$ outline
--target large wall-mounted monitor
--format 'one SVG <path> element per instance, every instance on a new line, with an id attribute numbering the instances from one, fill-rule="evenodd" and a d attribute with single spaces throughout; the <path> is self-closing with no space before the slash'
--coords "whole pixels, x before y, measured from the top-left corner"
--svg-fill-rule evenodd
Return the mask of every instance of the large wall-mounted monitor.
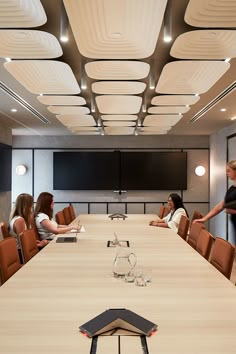
<path id="1" fill-rule="evenodd" d="M 12 176 L 11 178 L 12 172 L 12 148 L 11 146 L 6 144 L 0 143 L 0 164 L 1 168 L 0 177 L 0 192 L 11 191 L 12 185 Z"/>
<path id="2" fill-rule="evenodd" d="M 85 152 L 71 151 L 69 152 L 54 152 L 53 163 L 53 188 L 56 190 L 183 190 L 187 189 L 187 152 L 167 152 L 143 151 L 131 152 L 127 151 L 91 152 Z"/>

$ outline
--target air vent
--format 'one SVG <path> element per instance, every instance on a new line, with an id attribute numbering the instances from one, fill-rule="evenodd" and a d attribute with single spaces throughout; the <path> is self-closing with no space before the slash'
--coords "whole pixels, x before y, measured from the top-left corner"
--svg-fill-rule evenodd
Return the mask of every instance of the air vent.
<path id="1" fill-rule="evenodd" d="M 195 122 L 203 115 L 216 105 L 220 101 L 226 96 L 230 93 L 235 90 L 236 86 L 236 81 L 235 81 L 223 91 L 210 102 L 196 114 L 187 122 L 189 123 L 193 123 Z"/>
<path id="2" fill-rule="evenodd" d="M 22 98 L 12 90 L 8 87 L 1 81 L 0 82 L 0 88 L 12 98 L 18 103 L 26 109 L 35 116 L 41 121 L 46 124 L 52 123 L 49 120 L 42 115 L 28 103 Z"/>

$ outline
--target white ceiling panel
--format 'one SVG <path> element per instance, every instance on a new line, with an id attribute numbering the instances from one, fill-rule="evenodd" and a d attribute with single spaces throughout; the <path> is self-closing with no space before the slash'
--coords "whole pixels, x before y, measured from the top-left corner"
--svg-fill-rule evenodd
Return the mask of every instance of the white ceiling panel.
<path id="1" fill-rule="evenodd" d="M 93 116 L 89 115 L 57 115 L 56 118 L 64 125 L 68 127 L 77 126 L 75 127 L 82 126 L 95 126 L 96 124 L 95 120 L 94 120 Z"/>
<path id="2" fill-rule="evenodd" d="M 13 0 L 0 0 L 0 28 L 20 28 L 37 27 L 43 25 L 47 20 L 45 12 L 40 0 L 19 0 L 21 1 Z"/>
<path id="3" fill-rule="evenodd" d="M 99 131 L 100 128 L 98 127 L 82 126 L 68 126 L 67 128 L 73 131 L 89 131 L 94 132 Z"/>
<path id="4" fill-rule="evenodd" d="M 156 107 L 151 107 L 148 109 L 148 113 L 153 114 L 170 114 L 185 113 L 189 111 L 190 107 L 182 106 L 154 106 Z"/>
<path id="5" fill-rule="evenodd" d="M 50 60 L 15 60 L 13 61 L 4 63 L 4 66 L 9 73 L 29 91 L 36 94 L 76 94 L 80 93 L 80 88 L 70 67 L 68 64 L 62 62 Z"/>
<path id="6" fill-rule="evenodd" d="M 105 121 L 104 120 L 103 125 L 107 127 L 113 127 L 111 126 L 118 127 L 132 127 L 136 126 L 136 123 L 131 121 Z"/>
<path id="7" fill-rule="evenodd" d="M 148 127 L 170 126 L 174 126 L 182 117 L 182 115 L 148 115 L 144 118 L 143 125 L 143 126 Z"/>
<path id="8" fill-rule="evenodd" d="M 139 59 L 148 57 L 153 54 L 159 34 L 162 23 L 167 0 L 85 0 L 64 0 L 65 5 L 72 29 L 78 48 L 82 55 L 89 58 L 106 59 Z"/>
<path id="9" fill-rule="evenodd" d="M 104 120 L 119 121 L 129 121 L 127 120 L 135 121 L 139 118 L 138 117 L 137 115 L 103 115 L 100 117 Z"/>
<path id="10" fill-rule="evenodd" d="M 108 95 L 117 94 L 129 94 L 133 95 L 142 93 L 145 89 L 146 88 L 146 84 L 142 82 L 126 81 L 100 81 L 92 84 L 92 91 L 97 94 L 110 94 Z"/>
<path id="11" fill-rule="evenodd" d="M 199 101 L 200 97 L 201 96 L 191 95 L 159 95 L 161 96 L 156 96 L 152 98 L 151 103 L 153 105 L 176 105 L 192 105 Z"/>
<path id="12" fill-rule="evenodd" d="M 232 58 L 236 57 L 236 30 L 220 30 L 212 29 L 210 30 L 198 30 L 184 33 L 179 36 L 175 41 L 171 49 L 170 53 L 172 57 L 183 59 L 221 59 Z"/>
<path id="13" fill-rule="evenodd" d="M 41 103 L 45 105 L 60 105 L 64 106 L 69 105 L 73 106 L 74 105 L 85 105 L 86 103 L 85 99 L 83 97 L 73 96 L 52 96 L 48 95 L 50 96 L 38 96 L 37 98 L 40 102 Z"/>
<path id="14" fill-rule="evenodd" d="M 4 58 L 23 59 L 46 59 L 60 57 L 63 53 L 60 44 L 55 36 L 47 32 L 40 31 L 34 30 L 0 30 L 0 57 Z"/>
<path id="15" fill-rule="evenodd" d="M 224 61 L 175 61 L 169 63 L 165 65 L 163 69 L 155 90 L 155 91 L 159 93 L 180 94 L 199 94 L 207 92 L 224 74 L 230 67 L 230 64 Z"/>
<path id="16" fill-rule="evenodd" d="M 147 77 L 149 73 L 150 67 L 149 63 L 134 61 L 106 61 L 100 60 L 102 61 L 96 61 L 85 64 L 85 70 L 87 75 L 91 78 L 97 80 L 139 80 Z"/>
<path id="17" fill-rule="evenodd" d="M 192 26 L 197 27 L 224 28 L 236 27 L 236 6 L 235 0 L 190 0 L 187 7 L 184 18 L 185 22 Z"/>
<path id="18" fill-rule="evenodd" d="M 46 108 L 50 111 L 50 112 L 55 114 L 70 115 L 82 115 L 90 113 L 90 112 L 89 108 L 85 107 L 77 106 L 50 106 Z"/>
<path id="19" fill-rule="evenodd" d="M 143 127 L 139 130 L 138 135 L 158 135 L 167 134 L 171 127 L 167 127 L 167 129 L 163 127 L 157 128 L 159 127 Z"/>
<path id="20" fill-rule="evenodd" d="M 142 98 L 138 96 L 132 96 L 128 95 L 124 96 L 120 95 L 121 96 L 109 95 L 105 95 L 103 96 L 98 96 L 95 98 L 97 105 L 99 111 L 103 114 L 136 114 L 140 111 L 142 100 Z"/>
<path id="21" fill-rule="evenodd" d="M 86 131 L 72 131 L 73 134 L 78 135 L 101 135 L 101 134 L 100 132 L 90 131 L 84 130 Z"/>
<path id="22" fill-rule="evenodd" d="M 104 130 L 105 134 L 108 135 L 133 135 L 134 133 L 134 128 L 130 127 L 105 127 Z"/>

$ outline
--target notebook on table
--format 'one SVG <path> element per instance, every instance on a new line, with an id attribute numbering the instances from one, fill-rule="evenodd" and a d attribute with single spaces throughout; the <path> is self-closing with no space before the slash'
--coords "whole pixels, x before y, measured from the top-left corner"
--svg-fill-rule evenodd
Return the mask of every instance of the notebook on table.
<path id="1" fill-rule="evenodd" d="M 59 243 L 72 243 L 77 242 L 77 237 L 72 237 L 60 236 L 59 238 L 58 236 L 56 242 Z"/>

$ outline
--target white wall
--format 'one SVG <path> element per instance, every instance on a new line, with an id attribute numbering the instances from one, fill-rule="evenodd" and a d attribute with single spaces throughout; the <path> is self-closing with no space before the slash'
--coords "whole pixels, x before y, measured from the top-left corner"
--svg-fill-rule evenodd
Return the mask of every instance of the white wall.
<path id="1" fill-rule="evenodd" d="M 214 207 L 218 203 L 223 199 L 226 191 L 227 185 L 227 180 L 225 171 L 227 160 L 227 137 L 228 137 L 236 133 L 236 123 L 231 125 L 231 126 L 220 131 L 210 137 L 210 197 L 210 208 Z M 227 238 L 226 228 L 227 222 L 227 218 L 226 213 L 222 212 L 210 220 L 210 230 L 214 235 L 218 235 L 224 238 Z M 235 138 L 233 147 L 231 143 L 230 150 L 231 150 L 230 159 L 236 159 L 236 151 Z M 228 236 L 229 241 L 235 244 L 235 240 L 231 231 Z M 233 150 L 235 151 L 234 156 L 233 155 Z"/>

